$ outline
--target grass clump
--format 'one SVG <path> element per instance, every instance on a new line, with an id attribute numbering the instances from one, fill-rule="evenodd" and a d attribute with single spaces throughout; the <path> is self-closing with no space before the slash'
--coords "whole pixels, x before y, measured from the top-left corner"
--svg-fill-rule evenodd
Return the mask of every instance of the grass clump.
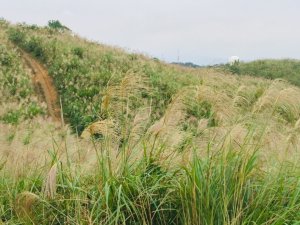
<path id="1" fill-rule="evenodd" d="M 216 152 L 210 152 L 204 157 L 194 156 L 193 160 L 185 166 L 167 166 L 174 159 L 165 157 L 163 162 L 158 158 L 145 155 L 138 160 L 131 162 L 122 157 L 128 153 L 118 157 L 119 162 L 117 167 L 113 168 L 111 158 L 107 158 L 108 152 L 96 150 L 99 154 L 96 168 L 93 174 L 81 173 L 79 168 L 72 172 L 69 166 L 59 163 L 54 173 L 52 167 L 47 176 L 40 176 L 34 175 L 9 181 L 5 174 L 1 174 L 0 192 L 8 194 L 2 196 L 1 202 L 5 208 L 0 208 L 1 220 L 6 223 L 30 221 L 34 223 L 52 223 L 63 224 L 67 222 L 85 224 L 215 224 L 292 224 L 300 221 L 299 212 L 300 207 L 299 184 L 298 180 L 299 170 L 291 164 L 273 164 L 273 167 L 266 170 L 258 158 L 258 151 L 254 149 L 243 149 L 236 151 L 230 145 L 224 146 Z M 53 190 L 51 196 L 44 194 L 43 185 L 52 180 Z"/>

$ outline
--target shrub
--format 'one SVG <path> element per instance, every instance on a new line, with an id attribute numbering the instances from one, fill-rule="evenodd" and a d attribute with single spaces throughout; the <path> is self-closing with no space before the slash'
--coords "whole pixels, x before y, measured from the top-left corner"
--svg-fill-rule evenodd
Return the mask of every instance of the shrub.
<path id="1" fill-rule="evenodd" d="M 240 74 L 240 70 L 239 63 L 234 63 L 233 65 L 229 65 L 229 71 L 235 74 Z"/>
<path id="2" fill-rule="evenodd" d="M 24 114 L 24 119 L 31 119 L 37 116 L 37 115 L 41 115 L 44 114 L 44 110 L 35 102 L 30 103 L 27 107 L 26 105 L 26 108 L 24 110 L 23 116 Z"/>
<path id="3" fill-rule="evenodd" d="M 70 29 L 63 25 L 61 23 L 59 20 L 52 20 L 48 21 L 48 27 L 52 29 L 59 30 L 70 30 Z"/>
<path id="4" fill-rule="evenodd" d="M 25 35 L 24 32 L 20 31 L 22 30 L 12 28 L 8 30 L 8 36 L 9 40 L 10 40 L 15 43 L 17 44 L 21 44 L 23 43 L 25 39 Z"/>
<path id="5" fill-rule="evenodd" d="M 75 47 L 72 49 L 72 53 L 80 58 L 83 58 L 83 54 L 84 52 L 82 48 L 80 47 Z"/>
<path id="6" fill-rule="evenodd" d="M 13 60 L 13 55 L 8 53 L 6 49 L 2 46 L 0 46 L 0 64 L 3 66 L 9 67 L 12 66 Z"/>
<path id="7" fill-rule="evenodd" d="M 197 102 L 197 101 L 189 104 L 187 109 L 187 113 L 189 116 L 193 116 L 199 120 L 204 118 L 207 119 L 208 119 L 208 127 L 213 127 L 217 125 L 217 121 L 215 118 L 215 114 L 212 107 L 211 103 L 210 103 L 207 101 Z"/>
<path id="8" fill-rule="evenodd" d="M 10 111 L 9 111 L 1 117 L 1 119 L 4 123 L 16 125 L 18 124 L 21 118 L 22 114 L 23 113 L 19 110 L 12 110 Z"/>
<path id="9" fill-rule="evenodd" d="M 33 53 L 34 56 L 38 58 L 43 59 L 44 55 L 44 51 L 41 44 L 41 40 L 39 38 L 33 37 L 26 42 L 26 47 L 25 45 L 26 50 L 32 53 Z"/>

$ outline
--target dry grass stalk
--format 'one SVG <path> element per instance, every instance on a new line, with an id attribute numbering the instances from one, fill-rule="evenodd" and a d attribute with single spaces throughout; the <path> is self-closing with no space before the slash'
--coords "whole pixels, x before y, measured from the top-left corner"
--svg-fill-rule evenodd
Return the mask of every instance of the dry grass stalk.
<path id="1" fill-rule="evenodd" d="M 57 169 L 57 164 L 54 164 L 51 168 L 48 174 L 45 182 L 44 183 L 43 189 L 43 193 L 46 198 L 53 199 L 55 196 L 57 187 L 56 183 Z"/>
<path id="2" fill-rule="evenodd" d="M 253 108 L 253 112 L 257 113 L 266 110 L 273 110 L 281 115 L 285 114 L 286 117 L 290 117 L 290 119 L 298 119 L 300 114 L 300 94 L 298 88 L 293 87 L 289 86 L 286 82 L 278 79 L 274 81 L 269 87 L 265 93 L 256 103 Z"/>
<path id="3" fill-rule="evenodd" d="M 28 221 L 33 221 L 33 210 L 34 204 L 38 202 L 39 198 L 37 195 L 31 192 L 26 191 L 17 195 L 17 196 L 14 207 L 16 214 L 21 218 Z"/>
<path id="4" fill-rule="evenodd" d="M 152 125 L 147 132 L 151 137 L 149 142 L 152 142 L 158 139 L 159 140 L 158 144 L 162 144 L 168 146 L 170 150 L 180 143 L 184 137 L 184 133 L 181 129 L 180 125 L 184 120 L 186 116 L 186 110 L 185 101 L 186 97 L 189 92 L 188 90 L 182 90 L 176 94 L 173 98 L 172 102 L 169 104 L 163 117 Z"/>
<path id="5" fill-rule="evenodd" d="M 81 137 L 86 139 L 89 138 L 94 135 L 97 134 L 103 135 L 105 137 L 110 137 L 114 139 L 117 139 L 118 135 L 116 131 L 116 126 L 114 121 L 109 119 L 104 120 L 95 122 L 90 125 L 82 132 Z"/>
<path id="6" fill-rule="evenodd" d="M 164 135 L 168 133 L 172 133 L 178 124 L 184 120 L 185 116 L 185 111 L 184 98 L 186 93 L 187 92 L 184 91 L 180 92 L 174 96 L 172 101 L 168 106 L 164 115 L 160 120 L 155 123 L 149 128 L 148 132 L 157 135 L 159 134 Z"/>
<path id="7" fill-rule="evenodd" d="M 192 95 L 195 98 L 190 101 L 195 101 L 200 103 L 205 101 L 210 103 L 212 106 L 213 110 L 215 114 L 215 119 L 219 122 L 229 122 L 235 116 L 237 112 L 235 108 L 232 105 L 232 100 L 230 96 L 223 90 L 217 90 L 209 86 L 199 85 L 200 86 L 195 86 L 193 90 L 194 94 Z M 223 106 L 226 105 L 226 107 Z"/>
<path id="8" fill-rule="evenodd" d="M 143 108 L 145 109 L 140 109 L 136 114 L 134 118 L 132 123 L 132 127 L 129 134 L 129 146 L 130 148 L 135 146 L 143 135 L 145 134 L 145 130 L 148 123 L 149 123 L 150 117 L 150 108 Z"/>
<path id="9" fill-rule="evenodd" d="M 233 99 L 233 105 L 239 107 L 246 107 L 250 105 L 251 103 L 251 97 L 250 92 L 254 90 L 250 90 L 244 85 L 240 85 L 238 89 L 234 98 Z"/>
<path id="10" fill-rule="evenodd" d="M 122 108 L 122 101 L 127 101 L 129 97 L 134 96 L 135 96 L 142 90 L 149 90 L 149 87 L 147 86 L 148 80 L 144 75 L 141 75 L 134 72 L 130 70 L 126 73 L 124 77 L 120 82 L 119 84 L 115 85 L 108 86 L 106 90 L 102 99 L 101 107 L 101 111 L 104 112 L 108 111 L 108 110 L 112 109 L 113 111 L 112 113 L 120 111 Z"/>
<path id="11" fill-rule="evenodd" d="M 299 143 L 300 126 L 300 119 L 298 119 L 295 124 L 293 128 L 288 132 L 287 141 L 287 143 L 293 144 L 291 145 L 295 148 L 297 148 L 297 147 Z"/>

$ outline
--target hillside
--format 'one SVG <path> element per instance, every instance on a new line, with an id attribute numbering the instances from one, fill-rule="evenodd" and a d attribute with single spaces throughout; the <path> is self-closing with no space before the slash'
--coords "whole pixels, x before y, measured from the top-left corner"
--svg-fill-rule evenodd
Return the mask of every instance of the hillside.
<path id="1" fill-rule="evenodd" d="M 299 170 L 296 165 L 299 161 L 300 113 L 300 89 L 281 79 L 270 80 L 257 77 L 237 75 L 212 68 L 188 68 L 177 65 L 170 65 L 141 55 L 128 53 L 120 49 L 85 40 L 63 27 L 40 27 L 23 24 L 13 25 L 0 20 L 0 79 L 1 83 L 0 138 L 0 223 L 14 224 L 18 223 L 75 224 L 290 224 L 300 221 Z M 41 72 L 50 85 L 37 84 L 35 77 Z M 53 98 L 49 99 L 46 93 L 52 93 Z"/>
<path id="2" fill-rule="evenodd" d="M 268 60 L 258 60 L 250 62 L 242 62 L 238 64 L 231 67 L 227 65 L 224 68 L 234 73 L 241 75 L 249 75 L 257 77 L 261 77 L 269 79 L 276 79 L 281 78 L 286 80 L 295 85 L 300 86 L 300 61 L 291 59 L 275 60 L 270 59 Z"/>

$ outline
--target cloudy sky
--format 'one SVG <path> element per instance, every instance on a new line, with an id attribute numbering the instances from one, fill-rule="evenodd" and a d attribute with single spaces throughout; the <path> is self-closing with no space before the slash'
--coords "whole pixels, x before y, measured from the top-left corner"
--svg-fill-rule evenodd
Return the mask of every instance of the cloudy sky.
<path id="1" fill-rule="evenodd" d="M 299 26 L 300 18 L 300 0 L 294 0 L 155 0 L 29 0 L 0 0 L 0 16 L 12 22 L 24 22 L 42 25 L 46 25 L 48 20 L 57 19 L 76 33 L 89 39 L 112 45 L 119 46 L 131 51 L 139 52 L 168 61 L 190 61 L 201 65 L 225 62 L 229 56 L 236 55 L 243 60 L 251 60 L 261 58 L 300 58 L 300 30 Z"/>

